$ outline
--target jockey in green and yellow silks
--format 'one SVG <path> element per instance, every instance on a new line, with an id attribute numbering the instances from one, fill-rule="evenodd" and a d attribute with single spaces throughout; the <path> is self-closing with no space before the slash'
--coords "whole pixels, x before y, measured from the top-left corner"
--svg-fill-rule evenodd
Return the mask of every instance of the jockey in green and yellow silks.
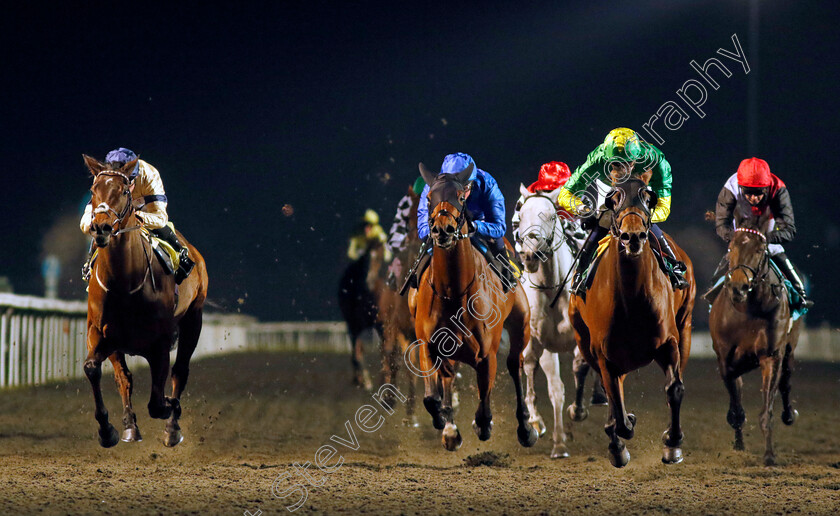
<path id="1" fill-rule="evenodd" d="M 357 260 L 363 256 L 370 246 L 380 243 L 385 245 L 387 238 L 383 229 L 379 223 L 379 217 L 377 213 L 371 209 L 367 209 L 356 232 L 350 239 L 347 254 L 351 260 Z M 391 253 L 387 246 L 384 246 L 384 258 L 386 262 L 391 261 Z"/>
<path id="2" fill-rule="evenodd" d="M 581 285 L 583 277 L 600 240 L 609 231 L 609 222 L 603 218 L 604 208 L 597 210 L 585 189 L 595 180 L 605 185 L 610 185 L 614 179 L 630 176 L 635 178 L 650 171 L 649 186 L 658 197 L 657 203 L 651 214 L 651 231 L 658 240 L 668 266 L 667 272 L 675 288 L 685 288 L 688 284 L 684 277 L 685 265 L 677 259 L 657 223 L 665 221 L 670 214 L 672 177 L 670 165 L 658 148 L 642 140 L 635 131 L 627 128 L 618 128 L 611 131 L 600 145 L 588 155 L 585 163 L 578 167 L 563 187 L 558 198 L 558 205 L 573 214 L 583 216 L 582 225 L 585 229 L 592 229 L 580 253 L 573 287 L 577 292 Z"/>

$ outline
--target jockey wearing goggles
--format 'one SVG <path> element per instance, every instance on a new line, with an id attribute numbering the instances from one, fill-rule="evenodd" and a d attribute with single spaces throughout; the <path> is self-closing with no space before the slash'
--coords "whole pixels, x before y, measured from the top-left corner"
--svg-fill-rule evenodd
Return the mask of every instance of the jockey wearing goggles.
<path id="1" fill-rule="evenodd" d="M 795 288 L 801 299 L 800 306 L 809 309 L 813 306 L 813 301 L 807 298 L 804 283 L 786 254 L 782 244 L 792 240 L 796 232 L 793 209 L 790 194 L 783 181 L 770 172 L 769 166 L 766 161 L 753 157 L 742 161 L 736 173 L 730 176 L 718 196 L 715 214 L 716 230 L 719 236 L 727 243 L 731 240 L 735 230 L 734 215 L 736 208 L 759 218 L 769 211 L 771 218 L 766 236 L 770 258 Z M 719 280 L 728 265 L 728 258 L 724 257 L 714 279 Z M 714 287 L 702 296 L 707 300 L 713 300 L 718 288 Z M 717 280 L 712 284 L 717 285 Z"/>
<path id="2" fill-rule="evenodd" d="M 582 227 L 591 231 L 580 253 L 572 288 L 574 292 L 580 292 L 587 269 L 601 239 L 607 235 L 611 222 L 608 211 L 603 205 L 596 211 L 594 206 L 587 206 L 581 197 L 585 196 L 587 187 L 596 179 L 599 185 L 599 198 L 603 198 L 610 189 L 607 185 L 615 181 L 619 182 L 628 177 L 636 177 L 651 171 L 649 186 L 658 197 L 658 201 L 650 216 L 651 225 L 650 231 L 658 240 L 667 273 L 674 288 L 683 289 L 689 285 L 684 276 L 686 269 L 685 264 L 678 260 L 657 223 L 666 221 L 670 213 L 672 176 L 670 165 L 658 148 L 642 140 L 635 131 L 627 128 L 618 128 L 611 131 L 600 145 L 589 154 L 585 163 L 578 167 L 564 186 L 558 198 L 559 206 L 571 213 L 585 216 L 581 222 Z"/>

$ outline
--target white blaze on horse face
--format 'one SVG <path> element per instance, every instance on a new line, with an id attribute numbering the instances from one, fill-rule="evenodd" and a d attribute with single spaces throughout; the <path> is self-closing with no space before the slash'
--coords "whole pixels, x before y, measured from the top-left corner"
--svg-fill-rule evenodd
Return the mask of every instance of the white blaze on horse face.
<path id="1" fill-rule="evenodd" d="M 112 210 L 111 209 L 109 205 L 105 202 L 101 202 L 94 210 L 93 213 L 96 214 L 107 213 Z"/>

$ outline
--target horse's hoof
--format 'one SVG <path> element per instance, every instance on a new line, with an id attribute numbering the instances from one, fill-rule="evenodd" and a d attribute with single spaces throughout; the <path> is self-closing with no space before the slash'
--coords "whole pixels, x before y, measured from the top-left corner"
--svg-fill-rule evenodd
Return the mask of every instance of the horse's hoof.
<path id="1" fill-rule="evenodd" d="M 630 454 L 626 447 L 622 442 L 617 446 L 609 445 L 609 458 L 610 462 L 614 467 L 619 468 L 626 466 L 630 460 Z"/>
<path id="2" fill-rule="evenodd" d="M 442 442 L 444 447 L 449 451 L 455 451 L 461 446 L 463 441 L 457 426 L 452 423 L 447 423 L 442 432 Z"/>
<path id="3" fill-rule="evenodd" d="M 173 432 L 165 432 L 164 441 L 165 446 L 169 447 L 173 447 L 177 445 L 183 441 L 183 436 L 179 429 Z"/>
<path id="4" fill-rule="evenodd" d="M 118 443 L 120 438 L 119 434 L 114 427 L 109 423 L 108 426 L 104 431 L 101 428 L 99 431 L 99 442 L 101 446 L 105 448 L 109 448 L 114 446 Z"/>
<path id="5" fill-rule="evenodd" d="M 765 453 L 764 458 L 764 465 L 769 467 L 770 466 L 775 466 L 776 464 L 776 458 L 774 454 L 770 453 Z"/>
<path id="6" fill-rule="evenodd" d="M 482 441 L 486 441 L 490 439 L 493 426 L 493 422 L 492 419 L 486 427 L 481 427 L 473 420 L 472 424 L 474 431 L 478 437 Z"/>
<path id="7" fill-rule="evenodd" d="M 560 443 L 554 445 L 550 456 L 551 459 L 560 459 L 569 458 L 570 456 L 565 444 Z"/>
<path id="8" fill-rule="evenodd" d="M 590 404 L 593 406 L 608 406 L 608 399 L 604 393 L 595 391 L 592 395 Z"/>
<path id="9" fill-rule="evenodd" d="M 517 436 L 520 444 L 524 447 L 532 447 L 537 441 L 539 437 L 537 432 L 531 425 L 527 424 L 520 424 L 517 429 Z"/>
<path id="10" fill-rule="evenodd" d="M 671 447 L 665 446 L 663 450 L 663 454 L 662 461 L 665 464 L 676 464 L 682 462 L 684 458 L 680 447 Z"/>
<path id="11" fill-rule="evenodd" d="M 122 442 L 141 442 L 142 438 L 138 428 L 135 426 L 125 428 L 121 438 Z"/>
<path id="12" fill-rule="evenodd" d="M 782 420 L 784 424 L 789 426 L 793 424 L 798 417 L 798 412 L 796 409 L 792 409 L 790 412 L 784 411 L 782 415 Z"/>
<path id="13" fill-rule="evenodd" d="M 588 416 L 588 410 L 584 407 L 579 407 L 575 404 L 573 404 L 568 407 L 568 413 L 570 418 L 574 421 L 579 422 L 585 420 Z"/>
<path id="14" fill-rule="evenodd" d="M 529 421 L 529 424 L 538 432 L 538 436 L 541 437 L 545 435 L 547 429 L 542 418 L 538 416 L 538 419 L 534 421 Z"/>

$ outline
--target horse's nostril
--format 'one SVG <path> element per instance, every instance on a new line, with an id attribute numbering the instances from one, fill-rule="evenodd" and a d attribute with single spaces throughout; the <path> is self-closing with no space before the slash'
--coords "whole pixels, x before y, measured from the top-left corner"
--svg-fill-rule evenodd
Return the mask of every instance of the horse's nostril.
<path id="1" fill-rule="evenodd" d="M 455 227 L 450 225 L 451 226 L 446 226 L 445 231 L 449 234 L 453 234 L 455 231 Z"/>
<path id="2" fill-rule="evenodd" d="M 435 235 L 439 233 L 440 231 L 439 227 L 435 226 L 433 226 L 432 230 L 431 228 L 431 233 L 435 234 Z"/>
<path id="3" fill-rule="evenodd" d="M 648 237 L 647 233 L 640 233 L 639 235 L 639 239 L 643 241 Z"/>
<path id="4" fill-rule="evenodd" d="M 630 234 L 624 232 L 620 234 L 620 239 L 625 242 L 629 242 L 630 238 Z"/>
<path id="5" fill-rule="evenodd" d="M 110 233 L 112 229 L 112 228 L 110 225 L 106 224 L 102 226 L 102 231 L 106 233 Z"/>

